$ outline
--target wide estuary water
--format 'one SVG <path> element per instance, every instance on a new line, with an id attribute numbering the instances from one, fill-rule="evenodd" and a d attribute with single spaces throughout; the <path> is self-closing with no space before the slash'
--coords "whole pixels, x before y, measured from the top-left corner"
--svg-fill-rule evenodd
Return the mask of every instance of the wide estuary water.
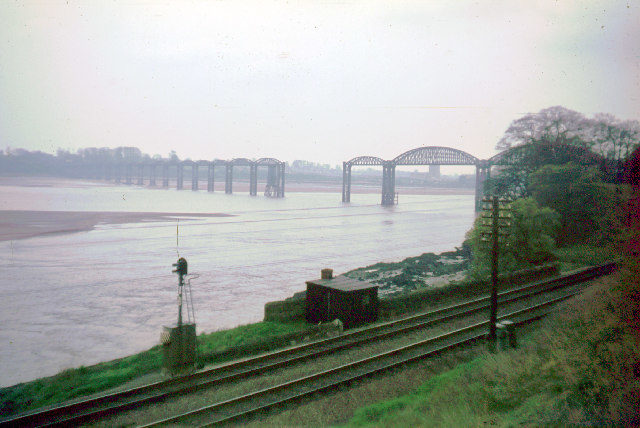
<path id="1" fill-rule="evenodd" d="M 341 204 L 339 193 L 289 192 L 283 200 L 248 195 L 152 189 L 91 184 L 73 185 L 63 183 L 53 186 L 0 186 L 0 210 L 223 213 L 231 216 L 179 220 L 179 240 L 176 246 L 176 221 L 97 225 L 95 230 L 0 242 L 3 264 L 0 279 L 0 387 L 53 374 L 65 368 L 87 365 L 128 355 L 158 344 L 161 327 L 177 320 L 177 276 L 170 271 L 179 254 L 188 260 L 190 272 L 200 276 L 192 281 L 198 334 L 261 320 L 265 302 L 282 299 L 304 289 L 306 280 L 318 278 L 321 268 L 329 267 L 339 273 L 380 261 L 396 261 L 425 252 L 442 252 L 460 245 L 474 218 L 472 194 L 428 195 L 401 195 L 397 207 L 381 207 L 379 193 L 352 194 L 352 204 Z"/>

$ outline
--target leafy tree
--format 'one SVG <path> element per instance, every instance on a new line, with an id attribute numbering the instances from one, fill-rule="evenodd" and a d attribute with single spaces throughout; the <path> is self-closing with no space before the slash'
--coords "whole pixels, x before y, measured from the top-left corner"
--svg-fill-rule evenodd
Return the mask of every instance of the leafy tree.
<path id="1" fill-rule="evenodd" d="M 572 162 L 587 166 L 599 166 L 602 162 L 602 158 L 592 152 L 587 147 L 544 141 L 534 142 L 514 147 L 505 152 L 500 160 L 495 172 L 485 183 L 485 193 L 506 196 L 513 199 L 530 196 L 528 176 L 542 167 L 549 164 L 558 165 Z"/>
<path id="2" fill-rule="evenodd" d="M 506 235 L 500 240 L 499 257 L 499 271 L 509 271 L 545 263 L 554 259 L 555 238 L 560 224 L 559 220 L 560 215 L 549 207 L 541 207 L 533 198 L 521 198 L 511 203 L 511 225 L 505 229 Z M 467 234 L 468 242 L 472 251 L 472 273 L 475 277 L 482 278 L 489 276 L 491 259 L 491 244 L 482 233 L 490 230 L 482 224 L 484 220 L 481 216 L 476 219 L 473 229 Z"/>
<path id="3" fill-rule="evenodd" d="M 593 167 L 587 168 L 571 162 L 564 165 L 548 165 L 535 172 L 530 177 L 530 187 L 533 198 L 542 205 L 552 208 L 561 215 L 561 228 L 559 238 L 559 244 L 565 244 L 590 240 L 600 242 L 613 236 L 620 225 L 621 220 L 619 210 L 623 204 L 623 196 L 614 186 L 606 184 L 602 180 L 600 171 Z"/>

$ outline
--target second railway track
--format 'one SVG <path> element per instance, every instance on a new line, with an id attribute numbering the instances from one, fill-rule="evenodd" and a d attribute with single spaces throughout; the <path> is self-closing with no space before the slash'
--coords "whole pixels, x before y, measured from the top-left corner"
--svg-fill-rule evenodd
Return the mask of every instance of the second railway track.
<path id="1" fill-rule="evenodd" d="M 192 374 L 120 392 L 17 416 L 0 422 L 1 426 L 67 426 L 85 423 L 181 395 L 188 394 L 226 383 L 259 375 L 298 363 L 366 344 L 424 329 L 437 324 L 486 311 L 488 307 L 488 297 L 483 297 L 458 304 L 351 332 L 332 338 L 306 344 L 226 364 Z M 582 269 L 554 278 L 526 285 L 500 293 L 500 303 L 504 305 L 558 290 L 611 272 L 615 267 L 614 262 L 594 267 Z M 233 404 L 242 408 L 247 401 L 265 401 L 261 406 L 272 406 L 273 398 L 261 399 L 270 393 L 262 393 L 256 396 L 249 394 L 242 395 L 243 401 L 223 400 L 227 409 Z M 471 334 L 471 329 L 481 336 L 486 332 L 485 323 L 481 322 L 459 330 L 458 335 Z M 225 410 L 217 420 L 224 420 L 244 414 L 244 410 Z M 429 343 L 414 344 L 407 346 L 414 350 L 426 346 L 435 346 L 432 337 Z M 292 390 L 297 384 L 289 382 L 282 385 L 275 385 L 281 390 Z M 179 423 L 179 420 L 165 419 L 162 424 Z M 435 350 L 425 351 L 414 351 L 423 356 Z M 437 340 L 449 340 L 448 332 Z M 455 340 L 472 341 L 475 337 Z M 395 354 L 409 352 L 394 350 Z M 364 367 L 367 363 L 360 363 L 357 367 Z M 182 418 L 199 418 L 193 415 Z M 348 370 L 353 371 L 357 369 L 350 366 Z M 322 376 L 334 376 L 333 372 Z M 284 402 L 294 399 L 289 396 Z M 202 413 L 212 413 L 209 409 Z M 313 382 L 312 378 L 304 382 Z"/>

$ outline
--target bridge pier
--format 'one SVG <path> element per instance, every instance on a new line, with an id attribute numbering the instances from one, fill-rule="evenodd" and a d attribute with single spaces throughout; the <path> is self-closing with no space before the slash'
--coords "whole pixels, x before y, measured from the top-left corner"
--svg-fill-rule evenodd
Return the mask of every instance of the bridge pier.
<path id="1" fill-rule="evenodd" d="M 142 163 L 138 165 L 138 174 L 137 185 L 143 185 L 144 181 L 144 163 L 143 165 Z"/>
<path id="2" fill-rule="evenodd" d="M 342 203 L 347 202 L 346 203 L 350 202 L 351 186 L 351 175 L 352 165 L 347 162 L 343 162 L 343 172 L 342 195 Z"/>
<path id="3" fill-rule="evenodd" d="M 283 198 L 285 194 L 285 176 L 286 164 L 283 162 L 280 163 L 268 165 L 267 183 L 265 192 L 265 196 L 273 197 L 278 198 Z"/>
<path id="4" fill-rule="evenodd" d="M 212 162 L 208 164 L 207 185 L 207 191 L 209 192 L 213 192 L 214 190 L 214 175 L 215 171 L 214 169 L 215 167 L 213 162 Z"/>
<path id="5" fill-rule="evenodd" d="M 169 165 L 168 163 L 164 163 L 162 169 L 162 187 L 164 188 L 168 188 L 169 186 Z"/>
<path id="6" fill-rule="evenodd" d="M 183 165 L 180 163 L 178 164 L 177 165 L 177 190 L 182 190 L 183 188 L 183 173 L 184 173 L 183 169 Z"/>
<path id="7" fill-rule="evenodd" d="M 281 162 L 279 166 L 280 176 L 280 181 L 278 189 L 278 193 L 277 197 L 282 198 L 286 197 L 285 196 L 285 180 L 286 166 L 285 162 Z"/>
<path id="8" fill-rule="evenodd" d="M 226 165 L 225 166 L 225 193 L 228 194 L 232 194 L 232 188 L 233 170 L 233 166 L 232 164 L 228 164 Z"/>
<path id="9" fill-rule="evenodd" d="M 476 165 L 476 174 L 475 197 L 475 213 L 481 211 L 482 207 L 482 201 L 484 194 L 484 184 L 487 178 L 491 178 L 490 177 L 491 164 L 487 161 L 479 161 Z"/>
<path id="10" fill-rule="evenodd" d="M 267 183 L 265 193 L 266 196 L 273 197 L 277 197 L 278 193 L 277 189 L 278 185 L 278 176 L 277 165 L 268 165 L 267 176 Z"/>
<path id="11" fill-rule="evenodd" d="M 191 165 L 192 173 L 192 191 L 198 191 L 199 167 L 198 169 L 198 163 L 194 163 Z"/>
<path id="12" fill-rule="evenodd" d="M 125 184 L 130 185 L 132 184 L 132 168 L 133 168 L 132 164 L 128 163 L 125 168 Z"/>
<path id="13" fill-rule="evenodd" d="M 257 196 L 257 164 L 254 163 L 250 165 L 250 191 L 249 189 L 250 196 Z"/>
<path id="14" fill-rule="evenodd" d="M 386 161 L 383 165 L 382 195 L 381 205 L 388 206 L 395 205 L 395 170 L 396 166 L 393 161 Z"/>

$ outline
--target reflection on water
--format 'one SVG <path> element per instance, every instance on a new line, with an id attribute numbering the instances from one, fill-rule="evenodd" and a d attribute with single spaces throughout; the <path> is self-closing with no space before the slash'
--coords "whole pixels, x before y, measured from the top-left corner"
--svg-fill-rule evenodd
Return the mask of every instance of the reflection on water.
<path id="1" fill-rule="evenodd" d="M 270 199 L 245 195 L 167 190 L 153 190 L 120 186 L 90 186 L 75 188 L 2 186 L 0 190 L 0 209 L 94 211 L 224 212 L 235 216 L 180 221 L 179 248 L 176 247 L 176 222 L 164 222 L 98 226 L 94 231 L 0 243 L 5 265 L 0 285 L 0 385 L 4 386 L 54 373 L 64 368 L 86 365 L 127 355 L 150 347 L 158 343 L 161 326 L 175 321 L 177 278 L 170 270 L 179 253 L 189 261 L 190 272 L 201 275 L 192 284 L 199 333 L 261 320 L 265 302 L 284 298 L 304 288 L 304 281 L 318 277 L 320 268 L 331 267 L 338 273 L 376 262 L 397 260 L 429 251 L 440 252 L 459 246 L 473 220 L 473 195 L 404 195 L 396 207 L 380 207 L 378 194 L 354 194 L 352 204 L 343 205 L 336 193 L 288 193 L 286 199 Z"/>

